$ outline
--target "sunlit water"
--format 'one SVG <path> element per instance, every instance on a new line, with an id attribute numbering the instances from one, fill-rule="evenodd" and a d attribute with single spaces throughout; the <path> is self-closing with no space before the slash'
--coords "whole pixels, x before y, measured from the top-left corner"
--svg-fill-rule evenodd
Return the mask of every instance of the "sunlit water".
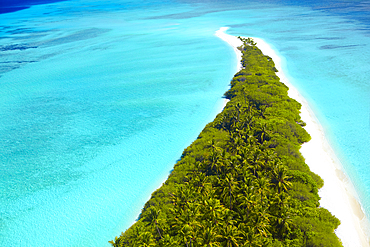
<path id="1" fill-rule="evenodd" d="M 230 34 L 263 38 L 275 48 L 284 59 L 284 67 L 292 82 L 309 102 L 325 129 L 332 145 L 356 188 L 366 213 L 370 213 L 370 167 L 369 126 L 370 72 L 369 1 L 334 1 L 323 4 L 313 1 L 302 5 L 293 1 L 205 1 L 110 1 L 72 0 L 42 5 L 37 5 L 15 12 L 4 11 L 4 4 L 0 19 L 0 246 L 109 246 L 108 242 L 133 223 L 150 194 L 164 181 L 184 148 L 194 140 L 205 125 L 213 119 L 222 106 L 222 97 L 235 70 L 236 62 L 232 48 L 213 35 L 221 26 L 228 26 Z"/>

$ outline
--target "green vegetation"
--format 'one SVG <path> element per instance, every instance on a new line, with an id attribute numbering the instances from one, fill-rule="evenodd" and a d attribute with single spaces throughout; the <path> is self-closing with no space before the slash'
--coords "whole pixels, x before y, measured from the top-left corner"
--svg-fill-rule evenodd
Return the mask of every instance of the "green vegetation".
<path id="1" fill-rule="evenodd" d="M 302 127 L 305 123 L 299 118 L 301 104 L 287 96 L 287 88 L 276 75 L 275 65 L 271 58 L 262 54 L 252 39 L 241 39 L 245 44 L 240 48 L 243 53 L 243 69 L 235 75 L 231 83 L 231 89 L 224 95 L 230 100 L 225 108 L 212 123 L 208 124 L 195 141 L 184 151 L 180 161 L 176 164 L 172 173 L 162 187 L 153 193 L 151 198 L 144 207 L 138 221 L 118 238 L 109 242 L 114 246 L 184 246 L 188 247 L 207 246 L 211 247 L 220 246 L 341 246 L 340 241 L 333 232 L 341 222 L 325 209 L 319 207 L 318 189 L 324 184 L 320 177 L 310 171 L 299 151 L 301 144 L 310 140 L 310 136 Z"/>

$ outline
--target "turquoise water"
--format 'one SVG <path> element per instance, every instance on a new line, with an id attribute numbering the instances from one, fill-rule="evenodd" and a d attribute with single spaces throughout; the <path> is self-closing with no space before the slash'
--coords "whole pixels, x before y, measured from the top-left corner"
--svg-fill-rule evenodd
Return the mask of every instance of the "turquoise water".
<path id="1" fill-rule="evenodd" d="M 228 26 L 230 34 L 263 38 L 275 48 L 284 59 L 284 67 L 292 82 L 309 102 L 326 130 L 330 141 L 357 190 L 366 213 L 370 214 L 370 149 L 368 140 L 370 136 L 370 73 L 369 1 L 353 1 L 307 2 L 303 5 L 293 1 L 219 1 L 215 3 L 207 1 L 113 1 L 73 0 L 40 5 L 34 5 L 29 8 L 0 15 L 0 246 L 109 246 L 108 242 L 133 223 L 150 194 L 165 180 L 182 151 L 194 140 L 205 125 L 213 119 L 222 106 L 222 97 L 235 70 L 236 62 L 232 48 L 213 35 L 221 26 Z"/>

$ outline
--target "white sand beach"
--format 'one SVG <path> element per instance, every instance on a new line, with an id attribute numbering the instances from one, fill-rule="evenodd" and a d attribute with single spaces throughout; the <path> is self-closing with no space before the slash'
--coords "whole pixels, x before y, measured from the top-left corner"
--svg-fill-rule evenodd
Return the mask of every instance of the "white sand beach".
<path id="1" fill-rule="evenodd" d="M 236 49 L 244 43 L 241 40 L 236 37 L 225 33 L 226 30 L 230 28 L 227 27 L 222 27 L 217 31 L 216 31 L 215 35 L 221 39 L 229 44 L 233 48 L 235 53 L 236 53 L 238 63 L 235 69 L 235 73 L 236 73 L 242 69 L 242 65 L 241 62 L 242 58 L 242 54 L 240 50 Z M 223 105 L 219 112 L 221 112 L 226 105 L 229 100 L 228 99 L 224 99 Z"/>
<path id="2" fill-rule="evenodd" d="M 279 72 L 277 74 L 282 82 L 289 87 L 288 95 L 302 104 L 301 115 L 302 120 L 307 124 L 305 128 L 312 137 L 311 141 L 302 145 L 301 152 L 310 168 L 314 172 L 320 176 L 324 181 L 324 186 L 319 191 L 320 199 L 320 206 L 327 209 L 341 221 L 341 224 L 336 231 L 337 236 L 340 238 L 344 246 L 356 247 L 359 246 L 370 246 L 369 240 L 361 226 L 367 220 L 361 208 L 360 203 L 356 200 L 354 195 L 355 191 L 349 180 L 346 176 L 338 159 L 326 139 L 323 129 L 318 120 L 315 116 L 308 103 L 290 83 L 287 77 L 283 72 L 281 59 L 277 54 L 263 39 L 257 38 L 253 38 L 256 43 L 258 48 L 266 55 L 270 56 L 273 60 Z M 236 48 L 243 43 L 237 37 L 226 34 L 227 27 L 222 27 L 216 32 L 216 36 L 222 39 L 233 47 L 237 55 L 238 60 L 241 61 L 241 52 Z M 240 61 L 238 71 L 242 68 Z"/>

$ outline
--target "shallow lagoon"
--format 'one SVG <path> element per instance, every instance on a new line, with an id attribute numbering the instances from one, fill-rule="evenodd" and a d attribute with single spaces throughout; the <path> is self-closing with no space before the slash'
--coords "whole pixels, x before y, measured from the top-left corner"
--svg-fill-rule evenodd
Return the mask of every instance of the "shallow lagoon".
<path id="1" fill-rule="evenodd" d="M 369 154 L 369 73 L 369 25 L 363 17 L 367 14 L 366 3 L 356 2 L 351 3 L 331 2 L 323 6 L 313 0 L 312 7 L 302 6 L 292 1 L 243 3 L 236 1 L 194 3 L 190 1 L 137 3 L 126 1 L 105 3 L 81 0 L 39 5 L 20 11 L 1 15 L 0 55 L 0 133 L 1 195 L 0 210 L 2 217 L 0 232 L 0 245 L 29 246 L 51 244 L 55 246 L 109 246 L 108 241 L 125 229 L 137 218 L 141 208 L 150 195 L 166 178 L 184 148 L 194 140 L 205 124 L 212 120 L 222 106 L 222 97 L 235 70 L 236 64 L 233 49 L 213 35 L 222 26 L 228 26 L 230 34 L 265 38 L 284 59 L 284 69 L 292 82 L 309 102 L 328 134 L 329 140 L 340 158 L 347 173 L 354 182 L 366 213 L 370 211 Z"/>

